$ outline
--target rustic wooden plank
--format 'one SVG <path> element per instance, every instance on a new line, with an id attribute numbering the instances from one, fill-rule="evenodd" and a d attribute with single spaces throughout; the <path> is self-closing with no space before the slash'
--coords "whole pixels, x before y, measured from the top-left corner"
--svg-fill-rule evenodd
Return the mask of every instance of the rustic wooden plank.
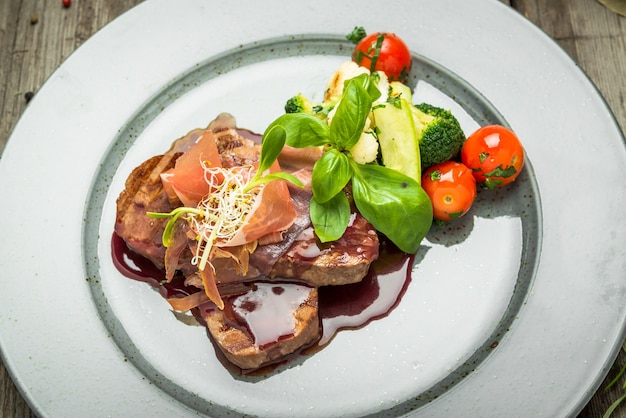
<path id="1" fill-rule="evenodd" d="M 0 416 L 7 418 L 35 418 L 36 416 L 31 410 L 28 405 L 20 395 L 5 368 L 4 365 L 0 364 Z"/>
<path id="2" fill-rule="evenodd" d="M 46 0 L 16 2 L 12 17 L 15 23 L 15 33 L 20 35 L 6 40 L 3 44 L 3 50 L 10 50 L 9 60 L 5 61 L 9 71 L 9 77 L 4 86 L 4 101 L 2 111 L 1 137 L 3 145 L 18 116 L 22 113 L 26 105 L 24 94 L 30 91 L 36 91 L 55 68 L 59 65 L 60 61 L 57 55 L 62 49 L 58 41 L 62 33 L 63 28 L 70 26 L 63 23 L 63 10 L 60 3 L 57 8 L 51 7 L 46 7 Z M 37 24 L 31 24 L 31 16 L 37 16 Z"/>
<path id="3" fill-rule="evenodd" d="M 15 118 L 21 113 L 22 109 L 7 109 L 7 103 L 13 103 L 14 96 L 16 92 L 8 86 L 9 80 L 15 77 L 18 72 L 14 70 L 14 63 L 16 55 L 23 54 L 23 52 L 16 51 L 14 47 L 18 24 L 17 19 L 20 10 L 21 2 L 0 2 L 0 111 L 0 151 L 4 146 L 9 132 L 12 128 Z"/>
<path id="4" fill-rule="evenodd" d="M 617 120 L 624 133 L 626 131 L 626 18 L 612 12 L 597 1 L 579 0 L 571 0 L 570 7 L 574 31 L 576 32 L 575 44 L 580 65 L 595 84 L 615 114 Z"/>

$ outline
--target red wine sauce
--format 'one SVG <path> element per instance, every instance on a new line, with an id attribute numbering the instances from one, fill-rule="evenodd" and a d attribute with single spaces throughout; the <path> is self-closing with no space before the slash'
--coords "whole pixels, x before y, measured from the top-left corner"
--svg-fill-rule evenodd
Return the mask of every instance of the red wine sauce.
<path id="1" fill-rule="evenodd" d="M 318 305 L 322 331 L 318 343 L 309 349 L 307 353 L 320 349 L 330 341 L 338 331 L 345 329 L 357 329 L 376 319 L 386 316 L 399 302 L 411 279 L 411 269 L 414 258 L 402 252 L 386 241 L 381 241 L 379 260 L 374 261 L 367 276 L 359 283 L 337 286 L 323 286 L 318 289 L 319 295 Z M 284 281 L 260 281 L 244 286 L 249 289 L 242 294 L 224 297 L 225 305 L 224 314 L 228 320 L 246 329 L 260 347 L 270 345 L 282 339 L 290 337 L 294 331 L 290 313 L 307 297 L 309 287 L 301 283 Z M 176 275 L 169 284 L 164 281 L 165 273 L 146 258 L 133 252 L 115 232 L 112 238 L 112 256 L 115 267 L 126 277 L 148 283 L 159 291 L 164 298 L 172 298 L 185 296 L 200 290 L 195 287 L 185 285 L 183 275 Z M 217 308 L 211 303 L 206 303 L 191 311 L 200 322 L 204 323 L 202 317 L 209 311 Z"/>

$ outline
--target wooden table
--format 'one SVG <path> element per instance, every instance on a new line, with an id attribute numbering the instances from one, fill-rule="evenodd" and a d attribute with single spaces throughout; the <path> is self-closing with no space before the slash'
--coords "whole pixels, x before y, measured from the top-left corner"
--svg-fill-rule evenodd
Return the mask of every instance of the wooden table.
<path id="1" fill-rule="evenodd" d="M 61 0 L 0 0 L 0 152 L 4 146 L 17 120 L 27 105 L 26 94 L 37 91 L 45 80 L 62 62 L 73 51 L 99 29 L 117 16 L 140 2 L 140 0 L 106 0 L 76 1 L 68 8 L 64 8 Z M 614 112 L 622 130 L 626 132 L 626 19 L 610 11 L 594 0 L 502 0 L 536 24 L 559 43 L 586 72 L 604 96 Z M 14 385 L 4 366 L 0 364 L 0 417 L 30 417 L 34 415 Z M 610 404 L 622 394 L 618 384 L 613 390 L 607 391 L 600 389 L 578 417 L 601 417 Z M 615 375 L 626 360 L 626 354 L 622 351 L 602 387 Z M 626 417 L 626 403 L 614 413 L 613 417 Z"/>

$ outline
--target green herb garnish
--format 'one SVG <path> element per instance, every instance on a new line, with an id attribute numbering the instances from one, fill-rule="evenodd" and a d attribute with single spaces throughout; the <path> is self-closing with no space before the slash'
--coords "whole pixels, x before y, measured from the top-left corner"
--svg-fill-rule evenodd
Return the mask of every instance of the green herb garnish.
<path id="1" fill-rule="evenodd" d="M 317 235 L 322 242 L 334 241 L 341 237 L 349 224 L 350 206 L 343 189 L 351 183 L 354 202 L 360 213 L 380 232 L 388 237 L 398 248 L 408 253 L 415 253 L 432 224 L 432 207 L 429 198 L 417 181 L 401 173 L 380 165 L 356 163 L 350 156 L 350 149 L 358 142 L 374 102 L 381 94 L 365 73 L 346 81 L 343 95 L 330 124 L 314 116 L 302 113 L 285 114 L 276 119 L 268 128 L 266 133 L 280 126 L 286 131 L 286 144 L 298 148 L 314 146 L 325 146 L 325 153 L 314 166 L 312 176 L 312 198 L 310 216 Z"/>
<path id="2" fill-rule="evenodd" d="M 360 41 L 367 36 L 367 31 L 363 28 L 365 27 L 357 26 L 345 37 L 353 43 L 356 44 Z"/>

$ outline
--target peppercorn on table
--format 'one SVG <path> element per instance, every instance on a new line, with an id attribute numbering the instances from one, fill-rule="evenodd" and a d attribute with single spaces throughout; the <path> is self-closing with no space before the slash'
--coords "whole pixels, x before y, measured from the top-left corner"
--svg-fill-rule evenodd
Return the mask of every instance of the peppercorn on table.
<path id="1" fill-rule="evenodd" d="M 89 2 L 62 0 L 14 0 L 0 2 L 0 151 L 3 149 L 19 117 L 47 78 L 75 49 L 106 24 L 140 2 L 140 0 L 122 0 L 116 1 L 94 0 Z M 595 0 L 501 0 L 506 4 L 515 9 L 553 38 L 586 73 L 595 84 L 613 111 L 622 130 L 626 130 L 626 18 Z M 626 360 L 626 354 L 622 349 L 599 389 L 578 417 L 601 417 L 613 402 L 626 393 L 621 387 L 622 381 L 608 390 L 603 389 L 617 374 Z M 15 385 L 5 367 L 0 362 L 0 417 L 20 417 L 35 416 Z M 613 412 L 613 417 L 626 417 L 626 402 Z M 620 7 L 619 0 L 613 3 Z M 623 11 L 625 2 L 620 2 Z"/>

